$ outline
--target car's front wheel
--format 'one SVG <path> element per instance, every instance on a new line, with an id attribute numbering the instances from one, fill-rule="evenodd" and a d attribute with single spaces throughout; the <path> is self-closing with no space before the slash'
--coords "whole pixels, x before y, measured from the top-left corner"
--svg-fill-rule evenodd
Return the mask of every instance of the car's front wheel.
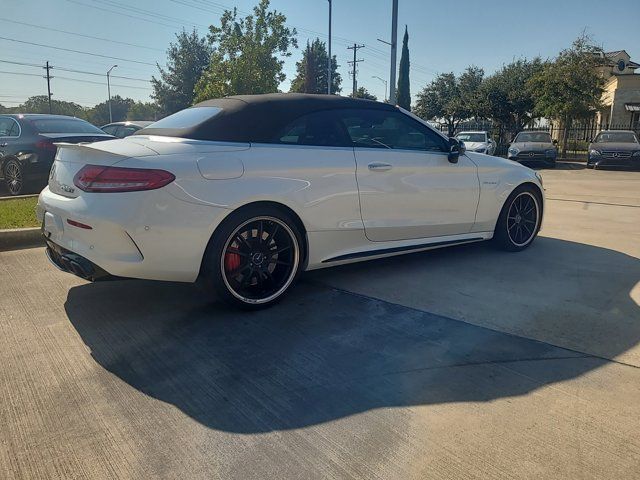
<path id="1" fill-rule="evenodd" d="M 236 212 L 226 219 L 214 235 L 208 247 L 203 266 L 203 274 L 206 286 L 214 290 L 221 299 L 234 306 L 246 309 L 256 309 L 268 307 L 278 301 L 293 284 L 300 270 L 303 258 L 303 240 L 295 221 L 285 212 L 270 206 L 256 208 L 252 207 Z"/>
<path id="2" fill-rule="evenodd" d="M 541 225 L 542 215 L 541 200 L 538 192 L 532 186 L 524 185 L 516 189 L 508 198 L 503 207 L 497 222 L 494 234 L 494 241 L 497 246 L 508 251 L 519 251 L 528 247 L 534 240 L 537 235 Z"/>

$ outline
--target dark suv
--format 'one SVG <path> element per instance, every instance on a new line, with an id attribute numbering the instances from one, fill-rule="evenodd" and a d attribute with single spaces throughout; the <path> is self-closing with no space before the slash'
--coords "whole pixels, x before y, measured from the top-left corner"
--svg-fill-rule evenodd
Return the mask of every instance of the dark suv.
<path id="1" fill-rule="evenodd" d="M 47 178 L 56 153 L 55 142 L 79 143 L 106 140 L 114 138 L 86 121 L 72 117 L 57 115 L 29 114 L 1 114 L 0 119 L 0 180 L 4 180 L 9 194 L 14 196 L 24 193 L 26 184 L 32 182 L 46 183 Z"/>

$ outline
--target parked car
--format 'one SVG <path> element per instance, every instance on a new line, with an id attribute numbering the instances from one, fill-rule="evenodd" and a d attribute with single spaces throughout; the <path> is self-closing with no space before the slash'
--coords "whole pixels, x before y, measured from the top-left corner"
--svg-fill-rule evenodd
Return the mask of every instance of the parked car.
<path id="1" fill-rule="evenodd" d="M 544 132 L 523 132 L 518 133 L 508 149 L 508 159 L 532 166 L 538 165 L 542 165 L 555 168 L 557 156 L 557 141 L 551 139 L 550 133 Z"/>
<path id="2" fill-rule="evenodd" d="M 84 120 L 72 117 L 57 115 L 27 114 L 0 114 L 0 180 L 3 180 L 10 195 L 19 195 L 23 193 L 28 182 L 46 182 L 56 151 L 56 142 L 74 143 L 99 141 L 114 138 Z"/>
<path id="3" fill-rule="evenodd" d="M 464 151 L 460 143 L 437 132 L 415 115 L 389 104 L 336 96 L 296 94 L 271 94 L 233 97 L 207 101 L 173 114 L 127 138 L 88 145 L 61 145 L 48 185 L 39 196 L 38 211 L 51 261 L 61 269 L 93 281 L 113 276 L 185 282 L 200 280 L 212 294 L 243 308 L 265 307 L 280 299 L 302 271 L 357 261 L 491 239 L 505 250 L 518 251 L 530 246 L 539 231 L 543 212 L 543 185 L 538 173 L 504 159 Z"/>
<path id="4" fill-rule="evenodd" d="M 463 142 L 467 151 L 492 155 L 495 153 L 496 147 L 496 143 L 490 137 L 489 133 L 482 131 L 464 131 L 456 134 L 456 139 Z"/>
<path id="5" fill-rule="evenodd" d="M 600 132 L 590 144 L 588 150 L 588 156 L 587 167 L 592 168 L 607 166 L 620 166 L 625 167 L 640 168 L 640 145 L 637 135 L 632 131 L 612 130 Z"/>
<path id="6" fill-rule="evenodd" d="M 154 121 L 126 121 L 122 122 L 114 122 L 100 127 L 104 132 L 119 138 L 123 138 L 131 135 L 141 129 L 151 125 Z"/>

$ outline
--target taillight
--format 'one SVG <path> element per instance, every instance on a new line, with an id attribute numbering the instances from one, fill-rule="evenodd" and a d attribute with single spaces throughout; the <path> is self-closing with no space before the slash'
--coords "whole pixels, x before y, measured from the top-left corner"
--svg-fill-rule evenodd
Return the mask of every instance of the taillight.
<path id="1" fill-rule="evenodd" d="M 36 142 L 35 147 L 38 149 L 51 151 L 55 152 L 57 149 L 56 145 L 54 145 L 52 141 L 48 140 L 40 140 Z"/>
<path id="2" fill-rule="evenodd" d="M 169 172 L 163 170 L 131 168 L 101 166 L 95 165 L 86 165 L 74 176 L 74 185 L 85 192 L 91 192 L 102 193 L 143 191 L 157 189 L 165 186 L 175 180 L 175 176 Z"/>

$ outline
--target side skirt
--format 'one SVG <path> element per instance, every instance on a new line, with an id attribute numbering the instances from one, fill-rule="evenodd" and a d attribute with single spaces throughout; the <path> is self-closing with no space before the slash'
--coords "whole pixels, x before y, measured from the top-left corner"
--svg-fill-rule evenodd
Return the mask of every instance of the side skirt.
<path id="1" fill-rule="evenodd" d="M 482 237 L 476 237 L 462 240 L 452 240 L 414 245 L 399 247 L 395 247 L 357 252 L 352 253 L 330 258 L 322 261 L 322 263 L 328 263 L 365 258 L 396 253 L 416 251 L 422 250 L 426 248 L 431 248 L 476 242 L 486 240 Z"/>

